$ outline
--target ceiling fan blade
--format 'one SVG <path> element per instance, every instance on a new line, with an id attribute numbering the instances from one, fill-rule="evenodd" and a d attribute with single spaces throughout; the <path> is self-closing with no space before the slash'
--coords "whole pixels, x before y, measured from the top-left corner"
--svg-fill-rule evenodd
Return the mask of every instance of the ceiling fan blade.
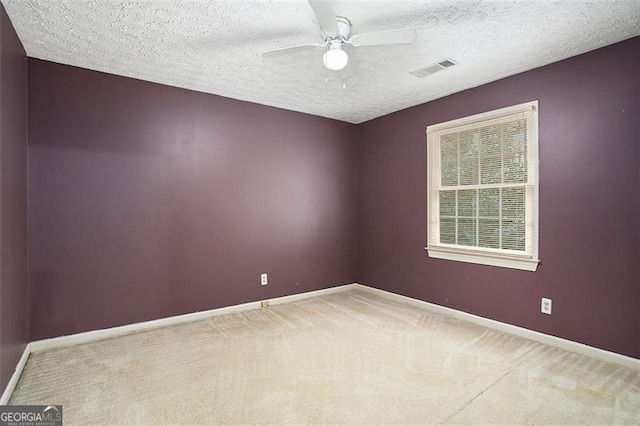
<path id="1" fill-rule="evenodd" d="M 355 47 L 368 46 L 388 45 L 405 44 L 411 44 L 417 39 L 417 30 L 413 29 L 402 29 L 400 30 L 392 30 L 379 32 L 359 34 L 350 38 L 349 43 Z"/>
<path id="2" fill-rule="evenodd" d="M 328 1 L 314 0 L 308 0 L 310 5 L 314 12 L 317 20 L 322 31 L 327 34 L 339 34 L 339 30 L 336 21 L 336 15 L 332 6 Z"/>
<path id="3" fill-rule="evenodd" d="M 318 49 L 324 46 L 320 44 L 309 44 L 307 45 L 303 45 L 273 50 L 265 52 L 261 55 L 264 57 L 276 57 L 298 52 L 311 50 Z"/>

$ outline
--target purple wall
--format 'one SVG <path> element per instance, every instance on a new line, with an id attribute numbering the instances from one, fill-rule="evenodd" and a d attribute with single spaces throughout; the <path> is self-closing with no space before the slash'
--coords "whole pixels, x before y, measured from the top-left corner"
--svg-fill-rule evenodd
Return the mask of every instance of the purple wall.
<path id="1" fill-rule="evenodd" d="M 376 119 L 359 126 L 358 282 L 456 309 L 627 355 L 640 359 L 640 78 L 640 38 L 635 38 L 615 45 Z M 426 126 L 532 100 L 540 100 L 540 254 L 542 262 L 536 273 L 432 259 L 426 254 Z M 540 297 L 550 297 L 553 301 L 553 315 L 540 314 Z"/>
<path id="2" fill-rule="evenodd" d="M 28 67 L 26 54 L 1 3 L 0 5 L 0 393 L 4 390 L 20 358 L 28 340 L 27 231 L 27 103 L 28 99 L 27 80 Z"/>
<path id="3" fill-rule="evenodd" d="M 30 109 L 30 244 L 31 340 L 119 325 L 329 287 L 356 281 L 356 172 L 357 148 L 354 125 L 263 106 L 37 60 L 29 59 Z M 269 273 L 269 284 L 263 288 L 259 283 L 259 273 Z"/>
<path id="4" fill-rule="evenodd" d="M 37 60 L 29 59 L 30 169 L 30 246 L 31 340 L 135 322 L 322 288 L 356 281 L 449 307 L 640 358 L 640 198 L 639 83 L 640 37 L 406 110 L 356 126 L 292 112 Z M 426 235 L 425 129 L 427 125 L 536 99 L 540 101 L 540 250 L 542 264 L 535 273 L 431 259 L 424 250 Z M 553 316 L 539 313 L 540 297 L 553 298 Z M 259 273 L 269 272 L 269 286 L 259 286 Z"/>

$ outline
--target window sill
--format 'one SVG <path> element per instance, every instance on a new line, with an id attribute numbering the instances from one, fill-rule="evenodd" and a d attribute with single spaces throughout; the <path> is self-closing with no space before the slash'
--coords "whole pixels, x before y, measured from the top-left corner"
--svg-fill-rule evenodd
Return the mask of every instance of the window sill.
<path id="1" fill-rule="evenodd" d="M 500 256 L 473 252 L 456 251 L 444 249 L 437 247 L 424 247 L 428 251 L 429 257 L 433 258 L 471 263 L 492 266 L 531 271 L 536 271 L 539 261 L 532 259 Z"/>

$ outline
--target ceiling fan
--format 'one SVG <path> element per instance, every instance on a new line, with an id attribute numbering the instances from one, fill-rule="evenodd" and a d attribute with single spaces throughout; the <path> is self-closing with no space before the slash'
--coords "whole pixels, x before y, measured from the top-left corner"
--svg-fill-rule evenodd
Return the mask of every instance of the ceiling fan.
<path id="1" fill-rule="evenodd" d="M 318 0 L 308 0 L 320 27 L 322 43 L 318 44 L 308 44 L 264 52 L 262 57 L 273 57 L 306 50 L 311 50 L 328 46 L 328 49 L 323 56 L 323 61 L 326 68 L 330 70 L 340 70 L 346 67 L 348 60 L 348 54 L 341 48 L 345 43 L 354 47 L 410 44 L 414 42 L 418 32 L 414 29 L 402 29 L 360 34 L 351 36 L 351 23 L 347 18 L 336 15 L 330 2 Z"/>

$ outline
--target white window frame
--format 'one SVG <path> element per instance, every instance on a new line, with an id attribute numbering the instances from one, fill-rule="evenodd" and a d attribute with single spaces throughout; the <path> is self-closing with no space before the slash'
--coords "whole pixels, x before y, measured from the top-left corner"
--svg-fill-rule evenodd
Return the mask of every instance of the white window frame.
<path id="1" fill-rule="evenodd" d="M 538 100 L 433 125 L 427 127 L 427 244 L 425 248 L 431 258 L 442 259 L 531 271 L 536 271 L 539 261 L 538 247 L 539 233 L 539 180 L 538 125 Z M 457 245 L 440 243 L 440 221 L 439 200 L 434 196 L 439 195 L 441 178 L 440 137 L 445 134 L 462 131 L 470 128 L 483 127 L 490 121 L 495 122 L 517 114 L 530 112 L 527 119 L 528 134 L 531 140 L 527 140 L 527 195 L 531 211 L 525 216 L 527 246 L 525 252 L 510 250 Z M 475 185 L 470 188 L 477 188 L 483 185 Z"/>

